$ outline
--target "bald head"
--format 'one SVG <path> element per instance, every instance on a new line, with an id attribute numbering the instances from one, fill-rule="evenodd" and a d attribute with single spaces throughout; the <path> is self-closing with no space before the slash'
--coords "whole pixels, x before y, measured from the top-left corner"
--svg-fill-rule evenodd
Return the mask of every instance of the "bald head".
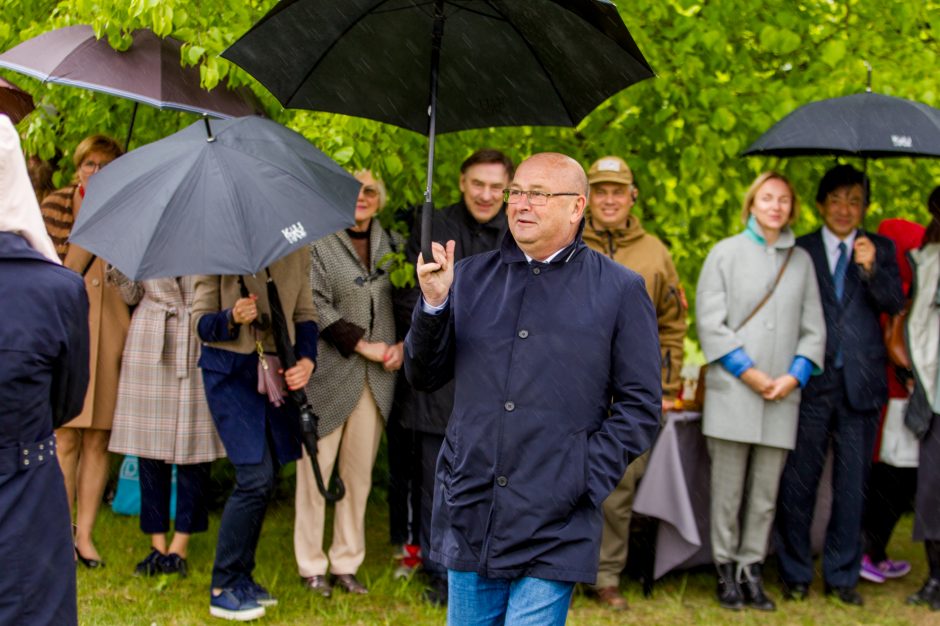
<path id="1" fill-rule="evenodd" d="M 549 195 L 545 204 L 533 206 L 527 195 L 508 205 L 509 228 L 520 249 L 534 259 L 543 260 L 573 242 L 583 216 L 588 186 L 586 174 L 578 162 L 564 154 L 547 152 L 534 155 L 519 165 L 510 187 L 527 192 L 537 191 Z"/>

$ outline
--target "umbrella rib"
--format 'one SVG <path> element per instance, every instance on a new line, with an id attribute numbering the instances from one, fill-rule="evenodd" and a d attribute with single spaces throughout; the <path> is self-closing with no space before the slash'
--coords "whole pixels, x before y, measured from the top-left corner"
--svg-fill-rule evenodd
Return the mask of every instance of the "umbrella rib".
<path id="1" fill-rule="evenodd" d="M 486 0 L 486 4 L 499 14 L 509 27 L 513 29 L 529 50 L 548 80 L 573 125 L 577 123 L 571 110 L 562 95 L 555 81 L 535 49 L 530 43 L 527 37 L 522 34 L 513 22 L 505 18 L 504 14 L 493 4 L 492 0 Z"/>
<path id="2" fill-rule="evenodd" d="M 289 106 L 290 102 L 307 82 L 310 77 L 319 66 L 321 62 L 328 56 L 330 52 L 345 35 L 378 7 L 389 1 L 387 0 L 377 0 L 379 1 L 363 12 L 347 26 L 339 36 L 335 37 L 327 48 L 310 67 L 304 76 L 303 79 L 297 82 L 297 86 L 285 100 L 285 106 Z"/>

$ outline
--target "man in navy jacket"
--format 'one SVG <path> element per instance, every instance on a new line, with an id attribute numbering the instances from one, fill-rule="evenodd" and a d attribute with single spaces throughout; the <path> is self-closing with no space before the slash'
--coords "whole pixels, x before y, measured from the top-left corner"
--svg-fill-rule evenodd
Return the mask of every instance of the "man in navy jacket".
<path id="1" fill-rule="evenodd" d="M 839 165 L 827 171 L 819 185 L 815 202 L 825 225 L 820 230 L 799 238 L 796 242 L 810 253 L 815 267 L 826 324 L 827 335 L 824 373 L 810 379 L 802 394 L 796 447 L 789 457 L 782 476 L 777 512 L 777 549 L 785 596 L 791 599 L 805 599 L 814 574 L 810 541 L 810 530 L 817 488 L 830 441 L 834 453 L 832 512 L 826 533 L 822 562 L 826 595 L 832 594 L 846 604 L 861 605 L 863 600 L 856 589 L 861 557 L 860 530 L 865 488 L 880 411 L 887 399 L 887 382 L 884 374 L 886 353 L 879 314 L 900 312 L 903 298 L 894 246 L 890 239 L 859 230 L 867 204 L 865 175 L 849 165 Z"/>
<path id="2" fill-rule="evenodd" d="M 510 624 L 523 617 L 539 624 L 564 624 L 574 582 L 593 583 L 596 577 L 603 502 L 622 476 L 627 464 L 649 448 L 659 426 L 661 403 L 660 360 L 655 313 L 640 276 L 585 246 L 580 237 L 588 188 L 585 173 L 577 162 L 562 154 L 542 153 L 521 164 L 506 194 L 509 231 L 499 250 L 468 257 L 454 267 L 454 242 L 433 245 L 434 262 L 419 260 L 418 275 L 423 297 L 416 307 L 406 343 L 405 369 L 410 382 L 419 389 L 433 389 L 453 378 L 456 384 L 454 409 L 438 460 L 431 534 L 431 557 L 449 569 L 449 624 L 488 621 Z"/>

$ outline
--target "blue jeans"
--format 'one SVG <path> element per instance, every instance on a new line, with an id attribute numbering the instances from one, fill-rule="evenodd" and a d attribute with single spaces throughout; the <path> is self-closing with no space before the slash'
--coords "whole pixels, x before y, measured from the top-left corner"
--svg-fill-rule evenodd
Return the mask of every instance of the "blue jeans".
<path id="1" fill-rule="evenodd" d="M 448 611 L 447 622 L 449 626 L 564 626 L 575 583 L 554 581 L 531 577 L 512 579 L 495 579 L 481 577 L 473 572 L 448 570 Z"/>
<path id="2" fill-rule="evenodd" d="M 255 565 L 255 554 L 267 505 L 273 494 L 278 467 L 277 461 L 272 455 L 270 440 L 266 437 L 262 460 L 260 464 L 245 465 L 235 464 L 235 488 L 226 503 L 221 518 L 212 577 L 212 588 L 229 588 L 252 579 L 252 575 Z"/>

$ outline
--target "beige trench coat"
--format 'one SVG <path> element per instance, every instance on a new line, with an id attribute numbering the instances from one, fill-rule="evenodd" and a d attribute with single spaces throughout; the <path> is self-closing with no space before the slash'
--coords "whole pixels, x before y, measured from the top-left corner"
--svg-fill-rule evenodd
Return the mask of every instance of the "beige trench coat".
<path id="1" fill-rule="evenodd" d="M 715 361 L 738 348 L 743 348 L 759 369 L 775 378 L 787 373 L 795 355 L 804 356 L 821 369 L 824 362 L 825 340 L 825 323 L 814 269 L 809 253 L 795 245 L 795 237 L 786 229 L 771 248 L 760 244 L 744 233 L 720 241 L 710 252 L 703 266 L 697 285 L 696 312 L 699 339 L 709 366 L 706 377 L 706 392 L 702 431 L 706 436 L 737 442 L 793 449 L 796 439 L 800 394 L 799 387 L 780 402 L 766 401 Z M 771 288 L 790 247 L 794 252 L 785 272 L 772 296 L 748 323 L 736 330 Z"/>

